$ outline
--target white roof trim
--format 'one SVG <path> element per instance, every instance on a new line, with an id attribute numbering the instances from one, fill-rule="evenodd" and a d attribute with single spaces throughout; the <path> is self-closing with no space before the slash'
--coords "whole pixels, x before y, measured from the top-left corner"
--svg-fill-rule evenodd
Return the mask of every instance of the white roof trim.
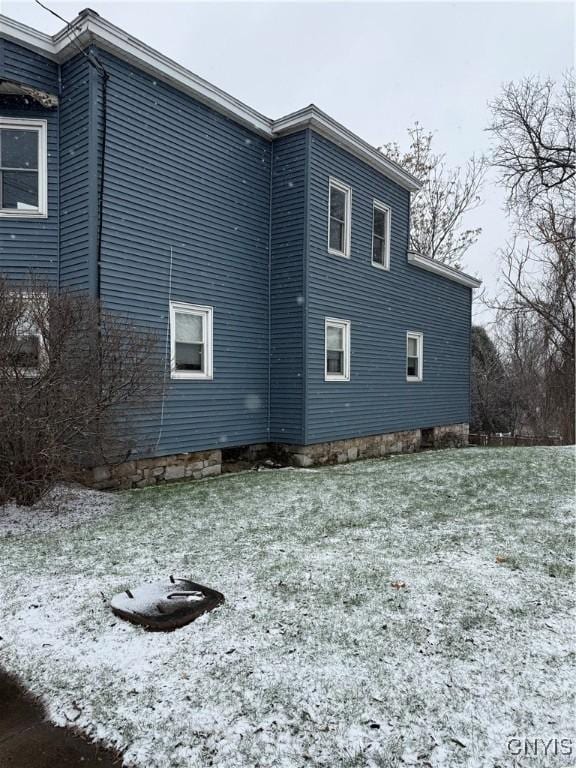
<path id="1" fill-rule="evenodd" d="M 185 92 L 269 139 L 309 127 L 360 158 L 408 190 L 416 192 L 421 186 L 417 179 L 352 132 L 313 105 L 274 121 L 263 115 L 104 19 L 90 9 L 85 9 L 69 25 L 52 36 L 43 33 L 0 14 L 0 36 L 29 48 L 57 62 L 62 62 L 75 55 L 78 46 L 85 46 L 93 42 L 109 52 Z"/>
<path id="2" fill-rule="evenodd" d="M 53 40 L 51 36 L 34 29 L 15 20 L 0 14 L 0 36 L 32 49 L 52 59 L 56 59 Z"/>
<path id="3" fill-rule="evenodd" d="M 279 136 L 294 132 L 306 127 L 310 127 L 319 133 L 371 165 L 409 191 L 416 192 L 422 185 L 417 179 L 383 154 L 318 108 L 313 104 L 303 109 L 274 121 L 272 127 L 274 134 Z"/>
<path id="4" fill-rule="evenodd" d="M 436 260 L 408 251 L 408 262 L 416 266 L 439 275 L 446 278 L 464 285 L 473 289 L 481 287 L 482 281 Z"/>
<path id="5" fill-rule="evenodd" d="M 83 47 L 93 42 L 124 60 L 190 94 L 268 138 L 272 137 L 271 120 L 238 100 L 117 27 L 90 10 L 81 12 L 70 24 L 51 37 L 4 16 L 0 16 L 0 35 L 36 51 L 58 62 L 63 62 L 78 52 L 78 45 Z"/>

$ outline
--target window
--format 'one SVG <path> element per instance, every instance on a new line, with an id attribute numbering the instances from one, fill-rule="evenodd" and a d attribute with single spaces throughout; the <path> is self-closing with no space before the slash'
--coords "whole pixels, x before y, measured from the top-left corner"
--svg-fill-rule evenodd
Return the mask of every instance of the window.
<path id="1" fill-rule="evenodd" d="M 328 240 L 328 252 L 347 257 L 350 255 L 350 227 L 351 205 L 351 189 L 340 182 L 330 178 L 329 187 L 329 217 Z"/>
<path id="2" fill-rule="evenodd" d="M 171 377 L 178 379 L 212 379 L 212 307 L 197 306 L 176 302 L 170 302 L 171 367 Z"/>
<path id="3" fill-rule="evenodd" d="M 34 314 L 36 309 L 40 311 L 41 316 L 40 322 L 44 319 L 47 297 L 43 294 L 39 294 L 29 299 L 25 293 L 25 297 L 31 302 L 28 306 L 24 305 L 24 311 L 18 320 L 15 335 L 9 346 L 9 361 L 16 375 L 27 377 L 35 377 L 40 374 L 42 366 L 46 364 L 46 350 L 42 333 Z"/>
<path id="4" fill-rule="evenodd" d="M 341 320 L 326 318 L 325 323 L 325 381 L 348 381 L 350 378 L 350 322 L 345 320 Z"/>
<path id="5" fill-rule="evenodd" d="M 373 206 L 372 254 L 372 264 L 380 268 L 388 270 L 389 266 L 390 230 L 391 212 L 389 207 L 375 200 Z"/>
<path id="6" fill-rule="evenodd" d="M 0 118 L 0 217 L 45 217 L 47 213 L 47 172 L 46 121 L 8 118 Z"/>
<path id="7" fill-rule="evenodd" d="M 406 363 L 406 375 L 407 381 L 422 381 L 423 369 L 423 334 L 414 332 L 407 332 Z"/>
<path id="8" fill-rule="evenodd" d="M 25 373 L 34 374 L 39 372 L 40 362 L 41 339 L 39 334 L 27 332 L 18 335 L 17 341 L 12 358 L 14 367 Z"/>

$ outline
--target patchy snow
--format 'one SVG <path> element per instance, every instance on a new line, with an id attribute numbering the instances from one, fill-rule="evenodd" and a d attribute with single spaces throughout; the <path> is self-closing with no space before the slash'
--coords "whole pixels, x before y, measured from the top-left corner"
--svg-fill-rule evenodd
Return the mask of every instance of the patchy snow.
<path id="1" fill-rule="evenodd" d="M 93 737 L 124 749 L 126 764 L 148 768 L 303 768 L 378 768 L 401 765 L 479 768 L 515 764 L 506 748 L 509 738 L 565 738 L 571 736 L 574 695 L 572 595 L 574 567 L 573 451 L 554 448 L 499 448 L 433 452 L 364 462 L 307 473 L 274 471 L 225 476 L 213 480 L 123 493 L 114 511 L 80 527 L 0 540 L 1 665 L 20 676 L 44 700 L 55 723 L 66 724 L 73 711 L 75 724 Z M 140 582 L 164 578 L 171 572 L 211 586 L 226 594 L 226 604 L 188 626 L 167 634 L 152 634 L 113 617 L 108 598 Z M 546 759 L 530 758 L 530 766 L 548 766 Z"/>
<path id="2" fill-rule="evenodd" d="M 6 536 L 48 533 L 84 524 L 114 510 L 117 499 L 113 494 L 92 490 L 76 484 L 61 484 L 52 489 L 45 497 L 32 506 L 21 506 L 14 503 L 0 505 L 0 539 Z"/>

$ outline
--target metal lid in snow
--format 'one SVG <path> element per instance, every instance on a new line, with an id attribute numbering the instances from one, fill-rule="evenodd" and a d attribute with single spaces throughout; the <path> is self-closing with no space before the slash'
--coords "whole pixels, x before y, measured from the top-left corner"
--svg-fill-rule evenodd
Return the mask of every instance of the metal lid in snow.
<path id="1" fill-rule="evenodd" d="M 171 576 L 165 581 L 144 583 L 134 588 L 115 595 L 109 603 L 115 615 L 128 621 L 142 625 L 151 630 L 172 630 L 190 623 L 204 613 L 212 610 L 224 602 L 224 597 L 221 593 L 191 581 Z"/>

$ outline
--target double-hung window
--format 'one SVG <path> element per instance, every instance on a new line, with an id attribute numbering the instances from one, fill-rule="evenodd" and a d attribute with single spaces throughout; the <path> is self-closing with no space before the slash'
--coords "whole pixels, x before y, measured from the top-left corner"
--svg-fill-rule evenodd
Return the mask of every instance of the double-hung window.
<path id="1" fill-rule="evenodd" d="M 45 217 L 47 213 L 47 170 L 46 121 L 0 117 L 0 216 L 23 218 Z"/>
<path id="2" fill-rule="evenodd" d="M 351 189 L 344 184 L 334 179 L 330 179 L 329 184 L 329 212 L 328 235 L 328 249 L 329 253 L 346 257 L 350 256 L 351 203 Z"/>
<path id="3" fill-rule="evenodd" d="M 13 357 L 13 365 L 21 374 L 29 376 L 35 376 L 40 372 L 42 340 L 40 334 L 31 329 L 27 329 L 18 334 Z"/>
<path id="4" fill-rule="evenodd" d="M 391 212 L 389 207 L 375 200 L 373 206 L 372 247 L 372 264 L 380 268 L 388 270 L 389 266 L 390 236 Z"/>
<path id="5" fill-rule="evenodd" d="M 325 323 L 325 381 L 349 381 L 350 377 L 350 321 L 326 318 Z"/>
<path id="6" fill-rule="evenodd" d="M 177 302 L 170 302 L 171 370 L 171 377 L 177 379 L 211 379 L 213 367 L 212 354 L 212 321 L 213 311 L 212 307 L 199 306 Z"/>
<path id="7" fill-rule="evenodd" d="M 406 375 L 407 381 L 420 382 L 423 376 L 423 337 L 422 333 L 414 332 L 408 332 L 406 338 Z"/>
<path id="8" fill-rule="evenodd" d="M 46 348 L 40 324 L 44 321 L 47 314 L 47 298 L 43 292 L 36 295 L 25 294 L 23 298 L 25 302 L 22 306 L 22 311 L 16 323 L 14 336 L 9 340 L 8 357 L 9 364 L 15 375 L 26 377 L 38 377 L 46 363 Z M 39 311 L 39 317 L 36 316 L 36 311 Z"/>

